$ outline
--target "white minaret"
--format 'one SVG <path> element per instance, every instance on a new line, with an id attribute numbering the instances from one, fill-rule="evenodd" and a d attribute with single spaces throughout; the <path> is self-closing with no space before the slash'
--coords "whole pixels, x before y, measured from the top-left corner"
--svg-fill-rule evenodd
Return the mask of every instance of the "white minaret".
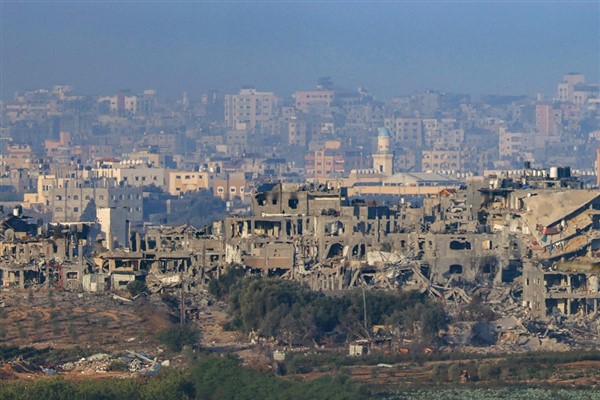
<path id="1" fill-rule="evenodd" d="M 394 156 L 390 149 L 390 131 L 386 128 L 380 128 L 378 132 L 377 145 L 377 152 L 372 155 L 373 161 L 373 169 L 378 172 L 386 176 L 391 176 L 393 173 L 393 160 Z"/>

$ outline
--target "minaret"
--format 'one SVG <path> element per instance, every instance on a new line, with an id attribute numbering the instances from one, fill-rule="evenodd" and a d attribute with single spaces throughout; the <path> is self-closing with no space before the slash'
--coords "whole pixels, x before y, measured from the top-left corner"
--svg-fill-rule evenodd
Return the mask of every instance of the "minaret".
<path id="1" fill-rule="evenodd" d="M 373 161 L 373 169 L 377 172 L 382 174 L 385 176 L 391 176 L 393 173 L 393 160 L 394 156 L 390 149 L 390 131 L 386 128 L 380 128 L 378 132 L 377 145 L 377 152 L 372 155 Z"/>

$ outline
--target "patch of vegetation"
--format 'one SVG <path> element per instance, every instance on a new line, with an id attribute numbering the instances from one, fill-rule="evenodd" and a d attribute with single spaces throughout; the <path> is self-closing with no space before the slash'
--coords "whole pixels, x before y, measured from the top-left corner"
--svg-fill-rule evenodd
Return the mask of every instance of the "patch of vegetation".
<path id="1" fill-rule="evenodd" d="M 303 382 L 280 379 L 269 373 L 264 373 L 242 367 L 238 359 L 231 357 L 211 357 L 199 361 L 191 370 L 181 371 L 168 369 L 162 370 L 156 378 L 146 379 L 82 380 L 64 380 L 59 378 L 25 382 L 21 381 L 8 382 L 0 386 L 0 397 L 4 400 L 27 400 L 32 399 L 61 400 L 90 399 L 109 400 L 150 399 L 173 400 L 199 399 L 204 400 L 229 399 L 233 400 L 256 399 L 272 400 L 276 399 L 321 400 L 360 400 L 369 398 L 369 394 L 362 386 L 342 375 L 323 377 L 311 381 Z"/>
<path id="2" fill-rule="evenodd" d="M 199 337 L 199 333 L 198 329 L 192 326 L 184 324 L 178 324 L 164 329 L 158 333 L 157 338 L 163 344 L 172 352 L 180 352 L 184 346 L 193 346 L 197 344 Z"/>
<path id="3" fill-rule="evenodd" d="M 212 279 L 209 283 L 208 287 L 209 293 L 216 297 L 220 299 L 224 299 L 229 292 L 232 286 L 242 279 L 246 274 L 245 270 L 241 267 L 231 267 L 227 272 L 223 274 L 217 279 Z"/>
<path id="4" fill-rule="evenodd" d="M 341 342 L 351 339 L 369 336 L 364 324 L 364 303 L 362 293 L 358 291 L 352 291 L 337 297 L 327 297 L 321 293 L 315 292 L 297 282 L 287 281 L 275 278 L 253 277 L 245 277 L 229 287 L 228 294 L 229 311 L 231 318 L 230 327 L 246 332 L 254 331 L 264 336 L 272 336 L 290 344 L 308 344 L 327 336 Z M 415 291 L 396 293 L 372 290 L 367 292 L 365 298 L 367 309 L 367 325 L 390 325 L 402 328 L 425 342 L 432 342 L 440 330 L 446 326 L 448 318 L 442 306 Z"/>

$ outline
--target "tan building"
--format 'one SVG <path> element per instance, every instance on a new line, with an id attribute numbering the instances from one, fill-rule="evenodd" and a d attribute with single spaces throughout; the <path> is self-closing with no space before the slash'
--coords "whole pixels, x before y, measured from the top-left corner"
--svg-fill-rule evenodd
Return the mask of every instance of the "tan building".
<path id="1" fill-rule="evenodd" d="M 541 137 L 545 139 L 555 138 L 557 140 L 560 135 L 562 120 L 562 110 L 559 108 L 555 108 L 550 104 L 536 104 L 536 128 Z"/>
<path id="2" fill-rule="evenodd" d="M 508 132 L 506 128 L 501 128 L 499 138 L 499 154 L 500 158 L 514 158 L 520 156 L 524 156 L 526 152 L 530 152 L 533 150 L 534 140 L 534 135 L 530 133 L 524 133 Z"/>
<path id="3" fill-rule="evenodd" d="M 305 147 L 307 143 L 307 127 L 305 121 L 301 120 L 294 116 L 291 116 L 288 125 L 288 144 L 291 146 L 296 146 Z"/>
<path id="4" fill-rule="evenodd" d="M 385 118 L 385 126 L 391 133 L 394 139 L 398 143 L 402 143 L 403 146 L 414 147 L 419 147 L 423 145 L 423 127 L 422 120 L 417 118 Z"/>
<path id="5" fill-rule="evenodd" d="M 106 103 L 108 106 L 111 112 L 119 113 L 123 113 L 127 112 L 132 114 L 136 114 L 138 104 L 138 100 L 137 96 L 128 95 L 124 92 L 119 92 L 116 96 L 108 97 L 102 97 L 98 99 L 98 103 Z"/>
<path id="6" fill-rule="evenodd" d="M 4 165 L 8 166 L 12 169 L 18 169 L 22 168 L 27 169 L 31 168 L 32 160 L 33 156 L 31 146 L 27 144 L 9 144 L 6 150 L 6 154 L 0 158 Z"/>
<path id="7" fill-rule="evenodd" d="M 277 99 L 274 93 L 268 92 L 258 92 L 254 89 L 242 89 L 237 95 L 225 95 L 224 103 L 225 119 L 225 124 L 227 128 L 244 130 L 245 129 L 268 128 L 276 115 Z"/>
<path id="8" fill-rule="evenodd" d="M 568 101 L 575 102 L 574 95 L 575 90 L 575 86 L 585 84 L 585 75 L 578 73 L 569 73 L 564 75 L 561 83 L 558 84 L 557 91 L 557 100 L 562 102 L 563 101 Z"/>
<path id="9" fill-rule="evenodd" d="M 249 191 L 249 182 L 244 173 L 240 172 L 241 173 L 231 173 L 215 176 L 213 183 L 213 195 L 222 199 L 222 200 L 229 201 L 236 197 L 242 199 L 250 194 Z"/>
<path id="10" fill-rule="evenodd" d="M 166 189 L 166 176 L 164 168 L 155 168 L 142 163 L 141 161 L 122 161 L 118 163 L 103 163 L 97 168 L 93 170 L 97 177 L 114 178 L 119 182 L 123 182 L 123 184 L 136 187 L 140 187 L 153 185 L 163 189 Z"/>
<path id="11" fill-rule="evenodd" d="M 194 192 L 203 189 L 210 190 L 212 187 L 212 181 L 214 178 L 214 174 L 206 171 L 169 171 L 167 177 L 167 190 L 169 194 L 176 196 L 182 195 L 189 192 Z"/>
<path id="12" fill-rule="evenodd" d="M 316 90 L 314 91 L 298 91 L 294 92 L 293 97 L 295 101 L 295 105 L 296 109 L 304 112 L 308 112 L 311 106 L 318 105 L 331 106 L 334 100 L 334 91 L 330 90 Z"/>
<path id="13" fill-rule="evenodd" d="M 447 170 L 460 171 L 462 167 L 461 154 L 461 150 L 422 150 L 422 171 L 434 171 Z"/>
<path id="14" fill-rule="evenodd" d="M 142 189 L 138 187 L 119 187 L 115 179 L 100 179 L 83 181 L 79 179 L 59 179 L 55 181 L 56 185 L 48 190 L 47 206 L 52 214 L 53 221 L 62 222 L 73 222 L 95 220 L 96 209 L 110 207 L 122 209 L 127 219 L 132 224 L 141 224 L 143 220 L 143 208 Z"/>

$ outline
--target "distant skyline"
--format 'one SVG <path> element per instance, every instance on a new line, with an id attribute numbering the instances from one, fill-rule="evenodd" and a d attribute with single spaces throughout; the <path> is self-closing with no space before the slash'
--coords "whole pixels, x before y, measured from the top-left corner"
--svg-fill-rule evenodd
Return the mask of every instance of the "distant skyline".
<path id="1" fill-rule="evenodd" d="M 365 86 L 378 98 L 387 98 L 427 89 L 472 94 L 552 94 L 564 72 L 584 72 L 588 82 L 600 82 L 600 2 L 225 2 L 42 2 L 16 2 L 1 0 L 0 4 L 1 98 L 11 100 L 15 92 L 70 83 L 79 93 L 110 94 L 126 87 L 137 93 L 146 88 L 156 88 L 161 96 L 178 97 L 185 89 L 192 97 L 211 89 L 219 89 L 221 93 L 235 93 L 245 84 L 286 97 L 296 90 L 313 89 L 319 77 L 330 76 L 336 85 L 350 89 Z"/>

